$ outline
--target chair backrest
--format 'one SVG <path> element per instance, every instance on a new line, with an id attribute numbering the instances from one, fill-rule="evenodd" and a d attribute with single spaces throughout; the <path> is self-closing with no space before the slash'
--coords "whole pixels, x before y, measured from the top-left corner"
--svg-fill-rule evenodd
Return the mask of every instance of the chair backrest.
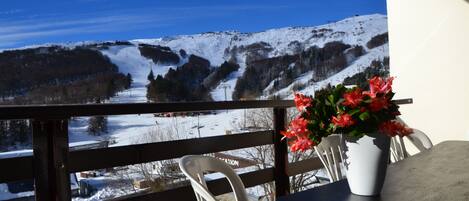
<path id="1" fill-rule="evenodd" d="M 212 157 L 204 156 L 191 155 L 183 157 L 180 161 L 179 164 L 181 170 L 189 179 L 198 201 L 216 201 L 215 196 L 209 192 L 206 182 L 205 183 L 204 173 L 211 173 L 218 172 L 224 175 L 228 180 L 230 184 L 234 194 L 236 201 L 248 201 L 247 194 L 243 183 L 239 176 L 235 173 L 233 169 L 224 162 L 218 159 Z"/>
<path id="2" fill-rule="evenodd" d="M 405 137 L 407 139 L 421 152 L 425 151 L 432 148 L 433 146 L 432 142 L 431 141 L 427 135 L 423 132 L 417 129 L 412 129 L 413 133 Z M 391 139 L 391 145 L 390 152 L 391 160 L 392 162 L 396 162 L 404 159 L 408 157 L 409 157 L 404 141 L 404 138 L 399 136 L 396 136 Z"/>
<path id="3" fill-rule="evenodd" d="M 329 176 L 330 181 L 333 182 L 343 179 L 341 168 L 341 161 L 343 161 L 343 146 L 342 135 L 335 134 L 327 137 L 323 138 L 320 144 L 314 147 Z"/>
<path id="4" fill-rule="evenodd" d="M 409 157 L 409 155 L 405 146 L 404 140 L 402 137 L 396 136 L 391 139 L 390 157 L 392 162 L 396 162 L 404 159 L 408 157 Z M 432 148 L 434 146 L 433 145 L 431 141 L 427 135 L 423 132 L 417 129 L 412 129 L 413 133 L 405 137 L 421 152 Z M 398 117 L 397 120 L 407 126 L 407 125 L 402 119 Z"/>
<path id="5" fill-rule="evenodd" d="M 408 157 L 409 155 L 406 149 L 403 138 L 399 136 L 396 136 L 391 138 L 390 147 L 390 162 L 396 162 L 404 159 Z"/>

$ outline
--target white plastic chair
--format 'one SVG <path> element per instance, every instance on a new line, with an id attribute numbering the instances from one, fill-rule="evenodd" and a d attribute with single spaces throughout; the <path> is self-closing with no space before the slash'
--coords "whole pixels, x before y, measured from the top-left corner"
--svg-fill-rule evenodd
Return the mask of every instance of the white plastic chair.
<path id="1" fill-rule="evenodd" d="M 334 182 L 343 179 L 341 167 L 341 161 L 343 161 L 343 143 L 340 135 L 334 134 L 322 139 L 321 143 L 314 147 L 316 152 L 324 166 L 329 177 L 330 182 Z"/>
<path id="2" fill-rule="evenodd" d="M 235 173 L 233 169 L 224 162 L 218 159 L 212 157 L 204 156 L 191 155 L 181 158 L 179 164 L 180 168 L 183 173 L 189 178 L 190 182 L 195 194 L 198 201 L 216 201 L 215 196 L 208 191 L 207 185 L 204 178 L 204 173 L 210 172 L 211 173 L 215 172 L 219 172 L 223 174 L 228 180 L 230 184 L 234 194 L 236 201 L 248 201 L 248 197 L 243 183 L 239 176 Z"/>
<path id="3" fill-rule="evenodd" d="M 413 133 L 405 137 L 421 152 L 422 152 L 432 148 L 434 146 L 433 145 L 431 141 L 427 135 L 423 132 L 417 129 L 412 129 Z M 409 155 L 405 146 L 404 140 L 402 137 L 396 136 L 391 139 L 390 157 L 392 162 L 396 162 L 404 159 L 408 157 L 409 157 Z M 407 126 L 408 126 L 402 119 L 398 117 L 397 120 Z"/>
<path id="4" fill-rule="evenodd" d="M 329 177 L 330 182 L 334 182 L 343 179 L 344 177 L 341 170 L 341 161 L 344 162 L 344 153 L 345 149 L 343 148 L 344 144 L 341 135 L 335 134 L 322 139 L 321 143 L 314 147 Z M 409 155 L 404 144 L 404 141 L 402 137 L 397 136 L 392 138 L 391 137 L 390 158 L 394 162 L 402 160 L 408 157 Z M 420 151 L 424 151 L 429 149 L 433 147 L 431 140 L 421 131 L 413 128 L 413 133 L 405 137 Z"/>
<path id="5" fill-rule="evenodd" d="M 414 132 L 404 138 L 408 139 L 420 152 L 422 152 L 432 148 L 433 146 L 432 142 L 431 141 L 427 135 L 423 132 L 417 129 L 412 129 L 413 131 Z M 408 157 L 409 157 L 409 155 L 405 146 L 403 137 L 396 136 L 391 139 L 391 159 L 394 163 L 395 162 L 402 160 Z"/>

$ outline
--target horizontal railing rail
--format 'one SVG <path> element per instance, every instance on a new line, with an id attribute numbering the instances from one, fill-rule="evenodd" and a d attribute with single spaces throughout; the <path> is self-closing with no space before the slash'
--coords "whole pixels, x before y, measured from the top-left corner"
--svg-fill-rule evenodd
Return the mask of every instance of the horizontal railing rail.
<path id="1" fill-rule="evenodd" d="M 17 119 L 51 118 L 64 118 L 84 116 L 109 115 L 147 114 L 157 113 L 178 112 L 186 112 L 209 111 L 222 110 L 243 109 L 266 108 L 281 108 L 292 107 L 294 106 L 294 102 L 290 100 L 257 100 L 253 101 L 227 101 L 205 102 L 188 102 L 166 103 L 146 103 L 102 104 L 72 104 L 40 105 L 14 105 L 0 106 L 0 120 Z"/>
<path id="2" fill-rule="evenodd" d="M 136 164 L 178 158 L 187 155 L 196 155 L 219 152 L 265 145 L 273 144 L 272 136 L 274 131 L 262 131 L 239 134 L 189 139 L 143 144 L 133 145 L 105 148 L 76 151 L 70 152 L 70 171 L 75 172 L 99 169 Z"/>
<path id="3" fill-rule="evenodd" d="M 193 154 L 203 154 L 219 152 L 265 145 L 273 144 L 273 131 L 260 131 L 229 135 L 223 135 L 211 137 L 198 138 L 141 144 L 114 147 L 93 149 L 76 151 L 69 152 L 69 172 L 75 172 L 108 168 L 171 159 Z M 8 182 L 33 178 L 33 156 L 18 157 L 5 159 L 0 159 L 0 167 L 6 172 L 10 174 L 0 174 L 0 183 Z M 179 150 L 174 148 L 179 146 Z M 195 145 L 204 145 L 202 146 L 193 146 Z"/>
<path id="4" fill-rule="evenodd" d="M 274 145 L 274 167 L 241 174 L 240 175 L 247 188 L 269 182 L 275 182 L 276 197 L 289 194 L 289 181 L 288 177 L 314 170 L 323 167 L 318 157 L 288 164 L 288 154 L 286 141 L 281 140 L 280 131 L 286 127 L 286 108 L 295 106 L 292 100 L 265 100 L 261 101 L 199 102 L 181 103 L 148 103 L 114 104 L 64 105 L 0 106 L 0 120 L 23 119 L 31 119 L 33 127 L 33 155 L 14 158 L 0 159 L 0 166 L 3 170 L 0 174 L 0 183 L 29 179 L 34 179 L 36 200 L 71 200 L 69 173 L 82 171 L 115 167 L 177 158 L 192 154 L 203 154 L 219 152 L 265 145 Z M 273 108 L 274 119 L 273 120 L 274 130 L 270 130 L 218 136 L 142 144 L 85 150 L 69 151 L 68 142 L 68 118 L 82 116 L 109 115 L 149 114 L 158 113 L 210 111 L 237 109 L 253 109 L 255 108 Z M 147 192 L 122 197 L 115 200 L 195 200 L 191 187 L 185 186 L 161 192 Z M 231 190 L 229 185 L 223 178 L 207 182 L 209 187 L 215 195 L 226 193 Z M 394 100 L 398 104 L 412 104 L 412 99 Z"/>
<path id="5" fill-rule="evenodd" d="M 132 201 L 137 200 L 141 201 L 148 200 L 194 200 L 195 198 L 191 186 L 185 186 L 161 192 L 143 192 L 113 199 L 111 201 Z M 266 168 L 260 170 L 239 174 L 246 188 L 252 187 L 274 181 L 274 168 Z M 319 158 L 317 157 L 291 163 L 288 164 L 288 170 L 287 172 L 288 176 L 293 176 L 322 168 L 322 164 Z M 217 179 L 207 182 L 210 191 L 215 196 L 224 194 L 232 191 L 231 187 L 226 179 Z"/>
<path id="6" fill-rule="evenodd" d="M 219 110 L 244 109 L 265 108 L 285 108 L 295 106 L 293 100 L 257 100 L 255 101 L 228 101 L 206 102 L 196 102 L 160 103 L 135 103 L 113 104 L 67 104 L 45 105 L 12 105 L 0 106 L 0 120 L 23 119 L 48 118 L 64 118 L 84 116 L 109 115 L 147 114 L 157 113 L 176 112 L 212 111 Z M 414 101 L 411 99 L 399 99 L 393 101 L 398 104 L 410 104 Z"/>
<path id="7" fill-rule="evenodd" d="M 0 183 L 4 183 L 9 182 L 23 180 L 32 179 L 34 178 L 33 167 L 33 157 L 31 156 L 22 156 L 24 157 L 20 157 L 10 158 L 0 159 L 0 166 L 2 170 L 0 174 Z"/>
<path id="8" fill-rule="evenodd" d="M 152 192 L 154 193 L 143 192 L 139 193 L 112 199 L 112 201 L 130 201 L 163 200 L 196 200 L 191 186 L 185 186 L 161 192 Z M 252 187 L 274 181 L 274 168 L 265 168 L 265 169 L 244 173 L 239 174 L 246 188 Z M 219 195 L 231 192 L 232 190 L 230 185 L 226 179 L 223 178 L 214 180 L 210 181 L 207 181 L 207 185 L 210 191 L 214 195 Z"/>

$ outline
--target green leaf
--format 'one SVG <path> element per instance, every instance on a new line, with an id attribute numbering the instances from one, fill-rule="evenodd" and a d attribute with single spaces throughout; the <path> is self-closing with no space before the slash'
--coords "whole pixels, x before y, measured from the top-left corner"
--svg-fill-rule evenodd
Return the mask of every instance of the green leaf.
<path id="1" fill-rule="evenodd" d="M 360 112 L 360 108 L 356 108 L 356 109 L 351 110 L 348 114 L 353 116 L 354 115 Z"/>
<path id="2" fill-rule="evenodd" d="M 366 121 L 370 116 L 369 112 L 367 111 L 363 112 L 363 113 L 359 115 L 359 117 L 362 121 Z"/>
<path id="3" fill-rule="evenodd" d="M 335 105 L 335 99 L 334 95 L 330 94 L 332 95 L 329 95 L 327 99 L 329 100 L 327 101 L 331 104 L 329 105 Z"/>
<path id="4" fill-rule="evenodd" d="M 364 133 L 361 132 L 357 130 L 351 130 L 353 131 L 349 132 L 349 136 L 353 137 L 357 139 L 358 139 L 364 136 Z"/>

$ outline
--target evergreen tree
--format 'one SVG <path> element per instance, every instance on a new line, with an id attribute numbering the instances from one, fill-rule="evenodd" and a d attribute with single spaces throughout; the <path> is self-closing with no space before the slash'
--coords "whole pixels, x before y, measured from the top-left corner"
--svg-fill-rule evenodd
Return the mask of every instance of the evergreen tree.
<path id="1" fill-rule="evenodd" d="M 0 121 L 0 150 L 3 150 L 3 146 L 7 145 L 8 141 L 7 143 L 8 135 L 8 128 L 7 121 Z"/>
<path id="2" fill-rule="evenodd" d="M 27 120 L 11 120 L 9 126 L 9 133 L 12 138 L 13 141 L 11 142 L 15 143 L 19 142 L 20 143 L 25 143 L 28 141 L 30 134 L 31 129 L 29 124 L 28 124 Z"/>
<path id="3" fill-rule="evenodd" d="M 105 97 L 106 99 L 111 97 L 114 96 L 114 95 L 117 90 L 116 83 L 115 85 L 114 79 L 112 79 L 107 82 L 106 93 L 106 97 Z"/>
<path id="4" fill-rule="evenodd" d="M 133 81 L 132 77 L 130 73 L 127 73 L 126 78 L 126 84 L 125 88 L 128 89 L 131 87 L 131 84 Z"/>
<path id="5" fill-rule="evenodd" d="M 149 81 L 153 81 L 155 78 L 153 71 L 151 70 L 147 77 L 147 78 Z"/>

